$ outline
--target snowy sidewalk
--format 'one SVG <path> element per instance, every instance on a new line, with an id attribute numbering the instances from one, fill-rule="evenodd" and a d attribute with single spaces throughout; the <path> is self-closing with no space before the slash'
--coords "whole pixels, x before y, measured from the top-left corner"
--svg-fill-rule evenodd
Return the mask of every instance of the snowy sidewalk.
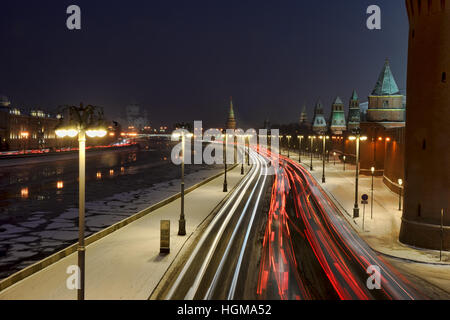
<path id="1" fill-rule="evenodd" d="M 373 219 L 371 219 L 371 176 L 359 175 L 359 186 L 358 205 L 360 209 L 360 217 L 353 220 L 353 210 L 355 199 L 355 165 L 346 163 L 345 167 L 346 171 L 343 171 L 343 164 L 336 156 L 336 165 L 334 165 L 333 158 L 330 154 L 330 163 L 326 162 L 325 174 L 327 183 L 322 184 L 322 160 L 313 159 L 313 169 L 311 173 L 335 203 L 350 223 L 364 240 L 375 250 L 386 255 L 417 262 L 433 264 L 446 264 L 450 266 L 450 256 L 449 252 L 443 252 L 443 261 L 439 262 L 439 251 L 414 248 L 400 243 L 399 235 L 402 213 L 399 209 L 399 195 L 391 191 L 383 182 L 383 176 L 374 177 Z M 364 193 L 370 197 L 365 209 L 364 230 L 362 229 L 363 215 L 363 206 L 360 199 Z M 302 156 L 302 164 L 309 172 L 310 166 L 310 156 Z M 298 152 L 291 152 L 291 158 L 298 161 Z"/>
<path id="2" fill-rule="evenodd" d="M 150 295 L 189 237 L 223 199 L 225 195 L 222 189 L 223 175 L 185 195 L 185 201 L 186 229 L 187 235 L 183 237 L 177 235 L 180 210 L 180 198 L 154 211 L 88 246 L 86 250 L 86 299 L 118 299 L 137 300 L 148 299 Z M 60 300 L 69 299 L 76 299 L 77 290 L 67 290 L 66 281 L 69 276 L 66 272 L 68 266 L 77 265 L 77 254 L 74 253 L 8 288 L 0 292 L 0 299 L 56 299 Z M 171 220 L 171 253 L 165 256 L 159 255 L 160 243 L 160 220 Z M 228 187 L 230 192 L 241 179 L 240 165 L 228 173 Z"/>

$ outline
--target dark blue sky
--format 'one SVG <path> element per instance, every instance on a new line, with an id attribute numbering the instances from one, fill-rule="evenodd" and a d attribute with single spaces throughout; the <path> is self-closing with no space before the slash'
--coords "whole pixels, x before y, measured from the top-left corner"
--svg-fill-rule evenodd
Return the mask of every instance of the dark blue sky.
<path id="1" fill-rule="evenodd" d="M 137 102 L 148 110 L 153 125 L 178 121 L 204 120 L 206 126 L 220 126 L 225 121 L 229 96 L 234 97 L 236 115 L 240 126 L 258 126 L 267 117 L 273 122 L 293 122 L 298 120 L 302 104 L 306 101 L 311 118 L 314 103 L 320 97 L 328 113 L 334 96 L 340 95 L 346 104 L 353 89 L 365 100 L 373 88 L 386 57 L 390 57 L 392 70 L 400 88 L 405 89 L 406 77 L 408 23 L 403 0 L 367 0 L 278 1 L 254 0 L 161 1 L 145 0 L 123 1 L 3 0 L 0 5 L 0 92 L 10 97 L 14 106 L 54 108 L 58 105 L 83 102 L 104 106 L 106 113 L 117 118 L 128 103 Z M 66 7 L 71 4 L 78 4 L 82 10 L 82 31 L 70 31 L 65 27 Z M 366 8 L 373 3 L 382 8 L 382 31 L 371 31 L 366 28 Z"/>

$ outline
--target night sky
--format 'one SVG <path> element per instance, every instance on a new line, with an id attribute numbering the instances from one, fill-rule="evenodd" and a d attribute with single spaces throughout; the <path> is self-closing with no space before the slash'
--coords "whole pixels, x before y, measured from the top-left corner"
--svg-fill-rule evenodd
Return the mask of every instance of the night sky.
<path id="1" fill-rule="evenodd" d="M 63 104 L 77 104 L 81 102 L 103 106 L 110 119 L 118 119 L 127 104 L 138 103 L 147 109 L 152 125 L 171 124 L 178 121 L 204 120 L 204 127 L 222 126 L 226 119 L 229 96 L 233 96 L 239 127 L 260 126 L 267 117 L 273 123 L 297 122 L 303 103 L 307 103 L 310 119 L 316 99 L 321 98 L 328 114 L 334 97 L 339 94 L 346 104 L 354 88 L 365 102 L 375 84 L 385 59 L 389 57 L 399 88 L 405 90 L 406 78 L 408 23 L 403 0 L 374 0 L 270 1 L 262 0 L 152 1 L 124 1 L 2 0 L 0 4 L 0 93 L 9 97 L 13 105 L 26 108 L 42 107 L 50 111 Z M 66 28 L 66 8 L 71 4 L 80 5 L 82 12 L 82 31 L 71 31 Z M 366 8 L 373 3 L 382 8 L 382 31 L 371 31 L 366 28 Z"/>

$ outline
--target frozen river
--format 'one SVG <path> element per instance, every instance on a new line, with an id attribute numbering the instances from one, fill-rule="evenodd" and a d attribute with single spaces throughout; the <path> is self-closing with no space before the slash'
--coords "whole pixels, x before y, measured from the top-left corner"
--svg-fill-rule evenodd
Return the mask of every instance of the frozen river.
<path id="1" fill-rule="evenodd" d="M 23 160 L 0 160 L 0 280 L 5 277 L 77 241 L 78 231 L 78 161 L 76 155 L 48 156 L 44 162 L 35 158 Z M 167 142 L 159 141 L 152 144 L 150 150 L 129 149 L 117 151 L 95 151 L 87 153 L 86 168 L 86 236 L 113 224 L 159 201 L 179 192 L 180 167 L 172 164 L 170 160 L 170 149 Z M 186 183 L 188 187 L 224 169 L 219 166 L 197 166 L 186 166 Z"/>

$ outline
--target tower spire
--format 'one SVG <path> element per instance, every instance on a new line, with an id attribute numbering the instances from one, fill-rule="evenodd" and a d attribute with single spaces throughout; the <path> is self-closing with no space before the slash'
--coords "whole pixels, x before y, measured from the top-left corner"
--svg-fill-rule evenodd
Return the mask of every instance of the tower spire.
<path id="1" fill-rule="evenodd" d="M 232 96 L 230 96 L 230 105 L 227 122 L 227 126 L 226 124 L 227 129 L 236 129 L 236 123 L 234 111 L 233 100 Z"/>
<path id="2" fill-rule="evenodd" d="M 306 109 L 306 104 L 303 104 L 302 113 L 301 111 L 300 120 L 300 125 L 304 124 L 308 122 L 308 117 Z"/>

